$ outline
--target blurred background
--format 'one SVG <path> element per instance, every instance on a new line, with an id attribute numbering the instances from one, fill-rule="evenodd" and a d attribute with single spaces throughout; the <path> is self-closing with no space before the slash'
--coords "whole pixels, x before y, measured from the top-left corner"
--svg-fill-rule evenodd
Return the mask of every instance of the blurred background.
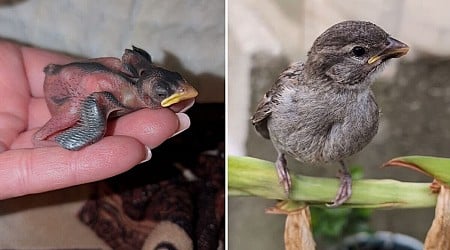
<path id="1" fill-rule="evenodd" d="M 430 3 L 422 1 L 401 1 L 375 0 L 363 1 L 351 0 L 347 1 L 305 0 L 294 1 L 286 0 L 229 0 L 228 101 L 228 153 L 232 155 L 247 155 L 273 161 L 277 158 L 270 141 L 257 136 L 249 120 L 258 101 L 274 82 L 282 70 L 292 62 L 305 60 L 306 54 L 315 38 L 331 25 L 344 20 L 364 20 L 374 22 L 392 35 L 411 46 L 408 55 L 398 60 L 392 60 L 373 86 L 376 98 L 382 113 L 378 134 L 366 148 L 347 161 L 351 166 L 361 166 L 364 172 L 364 178 L 387 178 L 405 181 L 430 182 L 430 178 L 409 170 L 397 169 L 379 169 L 383 163 L 396 156 L 411 155 L 449 156 L 450 140 L 450 69 L 450 17 L 447 12 L 448 2 L 441 0 Z M 273 206 L 276 202 L 255 198 L 234 198 L 229 198 L 229 249 L 284 249 L 283 236 L 285 216 L 264 214 L 264 209 Z M 370 217 L 370 230 L 375 231 L 380 230 L 406 234 L 423 241 L 433 218 L 434 209 L 390 210 L 376 210 Z M 308 175 L 335 177 L 337 166 L 310 168 L 297 167 L 298 163 L 290 160 L 288 164 L 292 172 Z M 325 217 L 316 219 L 327 224 Z M 325 245 L 319 241 L 319 249 Z"/>
<path id="2" fill-rule="evenodd" d="M 29 1 L 25 0 L 0 0 L 0 38 L 7 38 L 41 48 L 54 50 L 90 58 L 110 56 L 121 57 L 124 50 L 132 45 L 145 49 L 151 54 L 153 61 L 178 71 L 185 71 L 197 76 L 207 74 L 223 78 L 225 69 L 225 0 L 201 1 L 188 0 L 156 1 L 135 0 L 115 1 L 102 0 L 93 2 L 86 0 L 79 1 L 71 0 L 56 1 L 48 0 Z M 199 101 L 215 102 L 224 100 L 224 82 L 193 81 L 192 83 L 200 92 Z"/>
<path id="3" fill-rule="evenodd" d="M 198 90 L 197 104 L 189 111 L 192 119 L 191 129 L 158 148 L 149 164 L 163 161 L 160 156 L 168 152 L 172 154 L 168 159 L 174 160 L 187 155 L 192 162 L 196 162 L 197 153 L 201 150 L 209 150 L 221 147 L 223 153 L 224 129 L 225 71 L 225 0 L 173 0 L 169 1 L 149 0 L 98 1 L 80 0 L 0 0 L 0 39 L 6 39 L 36 47 L 53 50 L 87 58 L 104 57 L 121 57 L 124 50 L 134 45 L 148 51 L 151 55 L 154 63 L 180 73 Z M 107 249 L 111 247 L 95 235 L 93 231 L 79 221 L 76 215 L 92 191 L 91 184 L 41 194 L 0 201 L 0 249 L 55 249 L 72 248 Z M 179 154 L 173 155 L 173 148 L 180 152 L 179 147 L 186 149 L 185 141 L 179 138 L 190 139 L 189 149 Z M 198 133 L 209 133 L 206 137 Z M 210 129 L 204 126 L 215 127 Z M 196 140 L 193 144 L 192 137 Z"/>

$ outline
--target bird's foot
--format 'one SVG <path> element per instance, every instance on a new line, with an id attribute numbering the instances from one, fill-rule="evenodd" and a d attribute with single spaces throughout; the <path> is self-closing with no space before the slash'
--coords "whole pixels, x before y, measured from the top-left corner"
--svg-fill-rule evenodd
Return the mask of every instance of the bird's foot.
<path id="1" fill-rule="evenodd" d="M 351 197 L 352 191 L 352 180 L 351 175 L 345 167 L 343 169 L 339 169 L 338 176 L 340 179 L 340 185 L 336 196 L 332 202 L 332 203 L 325 204 L 329 207 L 337 207 L 341 205 L 345 202 Z"/>
<path id="2" fill-rule="evenodd" d="M 291 180 L 288 169 L 287 168 L 287 162 L 283 154 L 280 153 L 278 156 L 276 163 L 275 163 L 278 176 L 280 184 L 283 185 L 284 190 L 287 195 L 289 195 L 291 188 L 292 185 Z"/>
<path id="3" fill-rule="evenodd" d="M 291 185 L 291 179 L 288 171 L 285 167 L 285 169 L 281 169 L 277 167 L 277 171 L 280 184 L 282 185 L 286 194 L 288 194 L 290 193 Z"/>

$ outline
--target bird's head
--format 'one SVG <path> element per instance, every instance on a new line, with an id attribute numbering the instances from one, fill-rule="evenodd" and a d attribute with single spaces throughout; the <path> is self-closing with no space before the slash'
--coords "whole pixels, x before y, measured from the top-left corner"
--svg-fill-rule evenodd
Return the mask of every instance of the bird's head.
<path id="1" fill-rule="evenodd" d="M 179 73 L 167 70 L 163 68 L 155 66 L 152 67 L 142 72 L 142 75 L 137 84 L 138 88 L 143 99 L 147 104 L 155 106 L 165 107 L 169 107 L 182 101 L 195 98 L 198 94 L 197 90 L 184 79 Z"/>
<path id="2" fill-rule="evenodd" d="M 179 73 L 170 71 L 153 64 L 150 54 L 144 50 L 132 45 L 132 49 L 126 49 L 124 55 L 122 56 L 123 72 L 135 83 L 141 98 L 148 107 L 169 107 L 183 101 L 193 99 L 199 94 Z"/>
<path id="3" fill-rule="evenodd" d="M 407 45 L 393 38 L 382 29 L 374 24 L 369 22 L 359 21 L 345 21 L 334 25 L 328 29 L 317 38 L 308 54 L 308 58 L 305 66 L 307 77 L 315 79 L 331 79 L 333 83 L 350 88 L 367 88 L 369 85 L 374 74 L 379 71 L 387 60 L 400 57 L 406 54 L 410 48 Z"/>

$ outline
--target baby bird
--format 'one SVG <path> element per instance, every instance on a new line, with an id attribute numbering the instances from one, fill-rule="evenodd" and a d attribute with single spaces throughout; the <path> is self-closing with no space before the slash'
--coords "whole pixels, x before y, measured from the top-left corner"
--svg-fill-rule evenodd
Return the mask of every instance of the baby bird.
<path id="1" fill-rule="evenodd" d="M 84 60 L 63 65 L 50 64 L 44 68 L 45 75 L 44 90 L 46 102 L 52 117 L 45 125 L 34 134 L 33 141 L 36 146 L 53 145 L 55 142 L 67 150 L 79 150 L 100 140 L 105 135 L 108 119 L 112 117 L 119 117 L 143 108 L 156 109 L 169 107 L 182 101 L 195 98 L 198 93 L 179 73 L 170 71 L 153 64 L 151 57 L 145 50 L 133 46 L 131 50 L 127 48 L 121 59 L 110 57 L 97 58 Z"/>
<path id="2" fill-rule="evenodd" d="M 299 62 L 293 64 L 285 70 L 259 103 L 251 120 L 258 133 L 265 138 L 270 139 L 279 154 L 275 163 L 279 179 L 288 194 L 291 188 L 291 180 L 287 170 L 286 154 L 303 163 L 315 165 L 330 162 L 339 162 L 341 166 L 339 173 L 340 185 L 335 198 L 329 206 L 335 207 L 341 205 L 351 197 L 353 180 L 343 160 L 356 153 L 366 146 L 376 134 L 378 128 L 379 110 L 371 87 L 374 77 L 383 67 L 388 59 L 401 57 L 407 53 L 409 49 L 407 45 L 395 39 L 375 24 L 362 21 L 344 21 L 329 28 L 315 40 L 309 52 L 305 63 Z"/>

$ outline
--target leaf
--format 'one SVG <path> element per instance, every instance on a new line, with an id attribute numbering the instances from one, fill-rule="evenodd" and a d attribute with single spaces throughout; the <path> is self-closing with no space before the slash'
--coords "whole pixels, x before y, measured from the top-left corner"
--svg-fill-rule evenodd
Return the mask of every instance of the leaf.
<path id="1" fill-rule="evenodd" d="M 311 231 L 311 217 L 309 207 L 304 205 L 304 204 L 291 201 L 285 201 L 277 203 L 276 207 L 267 210 L 268 213 L 283 214 L 287 214 L 284 233 L 285 249 L 288 250 L 295 250 L 299 249 L 306 250 L 314 250 L 316 245 Z"/>
<path id="2" fill-rule="evenodd" d="M 450 188 L 443 186 L 441 186 L 439 194 L 435 211 L 435 217 L 433 221 L 432 225 L 427 234 L 424 246 L 424 250 L 445 249 L 450 249 L 450 238 L 446 236 L 450 235 Z"/>
<path id="3" fill-rule="evenodd" d="M 435 157 L 427 156 L 405 156 L 401 157 L 395 158 L 391 160 L 384 164 L 385 167 L 390 166 L 404 167 L 412 169 L 426 174 L 438 180 L 442 183 L 449 185 L 450 183 L 450 158 Z"/>

